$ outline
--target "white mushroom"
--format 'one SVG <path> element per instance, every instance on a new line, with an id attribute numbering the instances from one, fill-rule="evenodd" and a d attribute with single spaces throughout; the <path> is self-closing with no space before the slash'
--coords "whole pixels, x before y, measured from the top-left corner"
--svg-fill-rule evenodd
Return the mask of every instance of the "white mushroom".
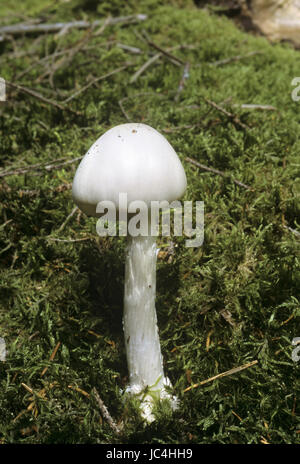
<path id="1" fill-rule="evenodd" d="M 186 176 L 180 160 L 169 142 L 156 130 L 145 124 L 130 123 L 117 126 L 104 133 L 92 146 L 82 160 L 75 174 L 72 193 L 74 201 L 82 211 L 89 215 L 98 216 L 96 209 L 99 202 L 109 200 L 119 207 L 119 194 L 127 194 L 127 204 L 137 200 L 145 202 L 149 211 L 153 200 L 171 202 L 180 198 L 186 190 Z M 151 411 L 153 397 L 168 398 L 174 406 L 177 400 L 166 392 L 165 386 L 171 384 L 164 374 L 158 331 L 155 305 L 156 285 L 156 237 L 150 235 L 150 225 L 146 235 L 128 236 L 125 271 L 124 305 L 123 324 L 130 383 L 127 391 L 141 396 L 143 415 L 149 421 L 154 420 Z M 148 393 L 143 395 L 146 387 Z"/>

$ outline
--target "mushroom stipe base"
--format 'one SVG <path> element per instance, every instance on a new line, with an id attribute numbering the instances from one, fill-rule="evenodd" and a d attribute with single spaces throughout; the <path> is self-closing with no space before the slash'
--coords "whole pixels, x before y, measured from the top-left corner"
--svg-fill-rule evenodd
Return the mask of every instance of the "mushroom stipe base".
<path id="1" fill-rule="evenodd" d="M 137 385 L 128 386 L 124 393 L 135 396 L 140 400 L 140 406 L 141 416 L 149 423 L 153 422 L 155 418 L 153 414 L 153 407 L 160 401 L 168 401 L 169 405 L 172 410 L 176 410 L 179 405 L 179 401 L 177 397 L 169 393 L 168 389 L 172 387 L 170 380 L 167 378 L 163 378 L 163 387 L 157 390 L 157 385 L 148 386 L 141 390 L 141 388 Z"/>
<path id="2" fill-rule="evenodd" d="M 169 399 L 173 409 L 178 401 L 166 391 L 165 386 L 171 387 L 169 379 L 165 378 L 163 368 L 163 360 L 161 352 L 158 330 L 155 304 L 156 286 L 156 270 L 157 250 L 155 237 L 149 236 L 141 236 L 133 237 L 129 236 L 127 244 L 125 268 L 124 303 L 123 325 L 130 384 L 125 391 L 141 397 L 141 408 L 143 417 L 148 421 L 152 422 L 153 418 L 151 412 L 154 398 L 161 399 Z"/>

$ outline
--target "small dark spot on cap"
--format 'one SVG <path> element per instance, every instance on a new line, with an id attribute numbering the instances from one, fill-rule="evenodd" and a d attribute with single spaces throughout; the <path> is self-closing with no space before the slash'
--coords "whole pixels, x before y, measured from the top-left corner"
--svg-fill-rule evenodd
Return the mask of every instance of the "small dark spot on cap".
<path id="1" fill-rule="evenodd" d="M 137 133 L 137 130 L 133 129 L 132 132 L 133 133 Z"/>

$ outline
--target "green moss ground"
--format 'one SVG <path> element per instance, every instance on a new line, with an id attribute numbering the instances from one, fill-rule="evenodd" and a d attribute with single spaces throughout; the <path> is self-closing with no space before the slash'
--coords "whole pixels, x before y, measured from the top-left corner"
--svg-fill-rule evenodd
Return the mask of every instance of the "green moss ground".
<path id="1" fill-rule="evenodd" d="M 167 137 L 181 158 L 189 181 L 185 199 L 205 201 L 205 238 L 202 248 L 186 248 L 184 238 L 173 237 L 175 254 L 168 251 L 171 239 L 160 239 L 159 244 L 166 253 L 159 256 L 157 278 L 157 310 L 165 369 L 180 400 L 180 408 L 173 414 L 163 405 L 157 407 L 155 423 L 146 426 L 140 418 L 134 401 L 124 403 L 120 390 L 126 385 L 127 371 L 122 330 L 122 303 L 125 243 L 123 238 L 101 238 L 96 235 L 95 220 L 76 214 L 59 230 L 74 207 L 69 187 L 78 163 L 47 171 L 42 170 L 2 177 L 0 189 L 0 336 L 5 338 L 8 350 L 7 361 L 0 363 L 0 442 L 8 443 L 300 443 L 299 363 L 292 361 L 292 338 L 300 337 L 299 316 L 299 236 L 284 226 L 299 232 L 300 103 L 291 99 L 291 80 L 299 74 L 300 54 L 287 44 L 272 45 L 265 39 L 242 32 L 229 20 L 195 8 L 191 1 L 167 3 L 156 1 L 127 2 L 126 9 L 117 1 L 101 3 L 97 13 L 94 1 L 49 2 L 25 1 L 19 13 L 26 18 L 14 15 L 20 2 L 11 0 L 8 6 L 0 5 L 3 25 L 41 16 L 49 22 L 143 13 L 149 18 L 141 24 L 108 26 L 99 36 L 88 38 L 86 51 L 59 65 L 51 81 L 45 73 L 45 56 L 70 47 L 86 36 L 86 31 L 73 30 L 60 37 L 54 34 L 22 37 L 0 42 L 0 76 L 6 79 L 32 89 L 52 100 L 61 101 L 92 80 L 130 62 L 131 66 L 89 88 L 65 105 L 83 115 L 76 116 L 9 87 L 6 103 L 0 106 L 0 166 L 3 171 L 63 158 L 70 160 L 84 154 L 97 137 L 110 127 L 127 121 L 119 103 L 121 99 L 129 119 L 154 126 Z M 191 64 L 190 75 L 176 103 L 175 97 L 183 70 L 164 57 L 147 69 L 136 82 L 130 83 L 131 77 L 154 52 L 140 37 L 143 30 L 162 48 L 185 44 L 194 47 L 174 50 L 173 54 Z M 95 386 L 114 419 L 125 423 L 122 435 L 117 437 L 101 416 L 92 392 Z M 185 392 L 188 386 L 254 360 L 259 362 L 252 367 Z M 208 104 L 204 98 L 220 103 L 251 128 L 245 130 Z M 226 177 L 202 170 L 187 162 L 186 156 L 227 173 Z M 211 66 L 212 62 L 255 51 L 262 53 L 220 66 Z M 274 105 L 278 111 L 248 110 L 233 105 L 246 104 Z M 117 43 L 139 47 L 143 53 L 135 55 L 118 47 Z M 252 191 L 236 185 L 233 178 L 251 186 Z M 59 341 L 60 345 L 53 361 L 48 361 Z M 88 238 L 82 241 L 58 242 L 50 238 L 73 240 Z M 51 61 L 58 64 L 59 56 Z"/>

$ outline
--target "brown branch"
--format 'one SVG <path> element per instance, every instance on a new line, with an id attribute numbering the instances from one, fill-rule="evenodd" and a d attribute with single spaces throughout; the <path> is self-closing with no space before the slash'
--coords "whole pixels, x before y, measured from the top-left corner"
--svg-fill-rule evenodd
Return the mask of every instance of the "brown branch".
<path id="1" fill-rule="evenodd" d="M 169 55 L 170 60 L 175 64 L 179 66 L 186 63 L 170 54 L 169 51 L 171 51 L 181 49 L 181 50 L 186 49 L 192 49 L 196 47 L 193 45 L 185 44 L 187 45 L 182 45 L 176 46 L 166 49 L 168 50 L 159 49 L 162 50 L 158 53 L 154 55 L 142 65 L 140 69 L 131 77 L 130 82 L 131 83 L 135 82 L 142 73 L 150 66 L 160 58 L 163 56 L 161 55 L 168 53 Z M 151 44 L 149 43 L 153 43 L 147 39 L 146 43 Z M 145 40 L 144 38 L 141 39 Z"/>
<path id="2" fill-rule="evenodd" d="M 183 130 L 189 130 L 193 129 L 197 127 L 201 127 L 202 123 L 199 123 L 195 124 L 191 124 L 183 125 L 161 129 L 166 133 L 172 133 L 177 132 Z"/>
<path id="3" fill-rule="evenodd" d="M 16 189 L 18 190 L 13 189 L 4 181 L 3 181 L 0 187 L 2 191 L 8 192 L 8 193 L 13 191 L 15 193 L 21 198 L 25 196 L 29 197 L 40 196 L 41 192 L 54 193 L 59 193 L 63 192 L 72 188 L 72 184 L 70 183 L 66 183 L 56 186 L 58 187 L 53 188 L 49 188 L 45 190 L 37 189 Z M 7 224 L 5 222 L 4 225 L 0 226 L 0 229 L 5 225 Z M 10 222 L 10 220 L 6 222 Z M 40 173 L 37 174 L 40 175 Z"/>
<path id="4" fill-rule="evenodd" d="M 91 237 L 85 237 L 77 239 L 63 239 L 47 236 L 46 239 L 52 241 L 67 243 L 73 243 L 85 241 L 89 240 L 93 240 L 92 239 Z"/>
<path id="5" fill-rule="evenodd" d="M 142 52 L 143 51 L 139 48 L 127 45 L 128 44 L 118 43 L 120 42 L 116 43 L 116 46 L 120 48 L 133 54 L 141 54 Z"/>
<path id="6" fill-rule="evenodd" d="M 134 83 L 144 71 L 160 58 L 162 55 L 163 54 L 159 53 L 153 56 L 142 65 L 134 74 L 131 78 L 130 81 L 130 83 Z"/>
<path id="7" fill-rule="evenodd" d="M 300 237 L 300 232 L 299 232 L 296 230 L 286 225 L 283 225 L 283 227 L 287 230 L 288 230 L 294 234 L 295 236 Z"/>
<path id="8" fill-rule="evenodd" d="M 232 122 L 238 125 L 244 129 L 251 129 L 249 126 L 241 122 L 239 118 L 235 115 L 232 113 L 231 113 L 213 101 L 210 100 L 204 97 L 204 100 L 211 106 L 224 114 L 229 118 L 233 121 Z"/>
<path id="9" fill-rule="evenodd" d="M 41 163 L 36 164 L 21 168 L 18 168 L 14 170 L 8 171 L 0 172 L 0 178 L 3 177 L 20 174 L 24 174 L 35 170 L 44 170 L 49 171 L 54 169 L 58 169 L 63 166 L 70 164 L 72 164 L 82 159 L 84 157 L 82 156 L 69 160 L 67 160 L 57 164 Z M 61 161 L 65 159 L 65 158 L 61 159 L 58 159 L 53 161 L 52 163 L 56 163 L 57 161 Z"/>
<path id="10" fill-rule="evenodd" d="M 125 16 L 110 18 L 104 20 L 97 20 L 93 22 L 83 21 L 73 21 L 65 23 L 41 24 L 19 24 L 0 27 L 0 35 L 10 34 L 11 35 L 17 35 L 36 32 L 41 33 L 57 32 L 63 29 L 80 28 L 87 28 L 101 26 L 106 22 L 106 25 L 125 24 L 131 24 L 147 20 L 147 15 L 141 14 Z"/>
<path id="11" fill-rule="evenodd" d="M 51 100 L 45 97 L 39 93 L 28 88 L 20 85 L 19 84 L 15 84 L 6 80 L 6 84 L 11 87 L 14 88 L 19 91 L 35 98 L 45 103 L 63 111 L 67 111 L 77 115 L 78 116 L 82 116 L 82 113 L 76 111 L 64 106 L 57 102 L 53 100 Z"/>
<path id="12" fill-rule="evenodd" d="M 120 434 L 122 430 L 115 422 L 111 416 L 107 408 L 102 400 L 99 395 L 95 387 L 94 387 L 92 391 L 94 395 L 101 412 L 102 415 L 107 421 L 112 430 L 117 434 Z"/>
<path id="13" fill-rule="evenodd" d="M 247 109 L 262 110 L 277 111 L 277 108 L 271 105 L 250 104 L 235 104 L 232 106 L 237 106 L 243 109 Z"/>
<path id="14" fill-rule="evenodd" d="M 150 95 L 154 97 L 167 97 L 161 93 L 155 92 L 139 92 L 134 94 L 123 98 L 118 102 L 121 110 L 128 122 L 131 122 L 132 120 L 127 112 L 124 107 L 123 103 L 128 100 L 136 98 L 141 96 L 145 96 Z"/>
<path id="15" fill-rule="evenodd" d="M 243 183 L 236 179 L 232 179 L 229 174 L 223 171 L 221 171 L 217 169 L 209 167 L 191 158 L 187 157 L 186 156 L 185 160 L 194 165 L 204 170 L 221 176 L 226 178 L 230 178 L 235 184 L 240 186 L 248 190 L 254 190 L 253 188 Z"/>
<path id="16" fill-rule="evenodd" d="M 62 67 L 68 65 L 72 61 L 76 54 L 80 52 L 84 46 L 88 43 L 92 36 L 92 28 L 85 32 L 84 37 L 79 40 L 72 48 L 67 51 L 69 52 L 64 53 L 63 56 L 54 63 L 52 63 L 50 67 L 43 75 L 38 81 L 38 82 L 42 80 L 45 76 L 49 75 L 49 81 L 53 89 L 54 85 L 54 76 L 57 71 Z"/>
<path id="17" fill-rule="evenodd" d="M 153 42 L 149 40 L 147 42 L 149 45 L 157 50 L 162 54 L 166 56 L 174 62 L 174 60 L 177 65 L 185 65 L 185 62 L 179 58 L 170 53 L 170 51 L 164 49 Z"/>
<path id="18" fill-rule="evenodd" d="M 68 103 L 71 100 L 75 98 L 90 87 L 91 86 L 102 80 L 106 79 L 106 78 L 111 76 L 124 70 L 130 66 L 132 66 L 132 63 L 127 63 L 122 66 L 109 72 L 104 75 L 95 78 L 83 87 L 63 101 L 64 104 Z"/>
<path id="19" fill-rule="evenodd" d="M 53 351 L 49 359 L 49 362 L 52 362 L 54 359 L 59 348 L 61 344 L 61 342 L 58 342 Z M 49 366 L 46 366 L 43 370 L 41 374 L 41 377 L 44 376 L 47 371 Z"/>
<path id="20" fill-rule="evenodd" d="M 255 55 L 265 53 L 261 51 L 252 51 L 245 55 L 241 55 L 230 57 L 229 58 L 216 61 L 217 62 L 209 63 L 213 66 L 218 66 L 222 65 L 236 61 L 238 61 Z"/>
<path id="21" fill-rule="evenodd" d="M 201 383 L 194 384 L 182 391 L 185 392 L 198 387 L 208 383 L 212 381 L 241 371 L 254 365 L 258 363 L 258 359 L 248 363 L 219 374 L 208 379 L 200 382 Z"/>
<path id="22" fill-rule="evenodd" d="M 123 105 L 123 101 L 127 98 L 126 97 L 118 101 L 118 103 L 123 114 L 125 118 L 128 122 L 131 122 L 131 120 Z"/>
<path id="23" fill-rule="evenodd" d="M 65 220 L 61 225 L 57 231 L 57 232 L 61 232 L 64 228 L 68 222 L 74 215 L 78 209 L 78 207 L 76 206 L 67 217 Z"/>

